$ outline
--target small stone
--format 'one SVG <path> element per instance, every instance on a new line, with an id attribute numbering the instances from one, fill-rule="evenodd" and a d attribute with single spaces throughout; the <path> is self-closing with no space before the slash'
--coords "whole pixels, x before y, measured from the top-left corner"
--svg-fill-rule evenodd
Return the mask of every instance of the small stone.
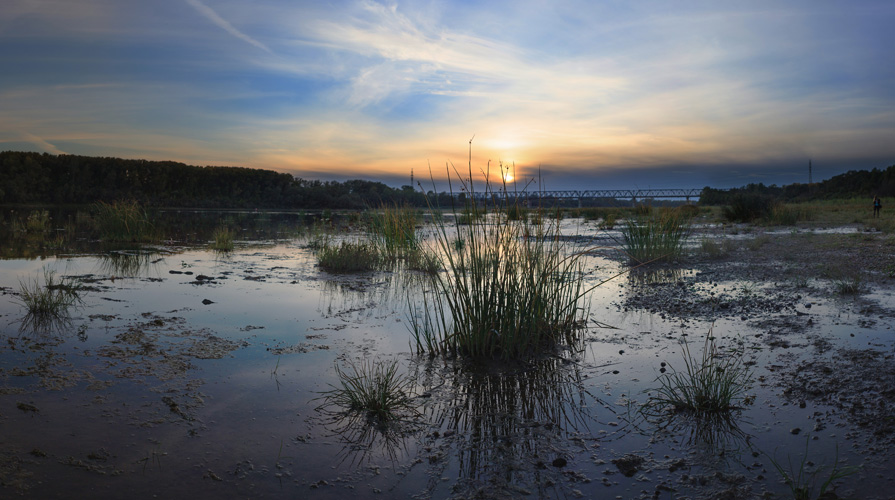
<path id="1" fill-rule="evenodd" d="M 792 429 L 791 429 L 790 433 L 794 435 L 798 435 L 801 431 L 801 429 L 797 427 Z"/>
<path id="2" fill-rule="evenodd" d="M 552 462 L 553 467 L 559 467 L 557 468 L 565 467 L 567 464 L 567 460 L 561 457 L 556 459 Z"/>
<path id="3" fill-rule="evenodd" d="M 207 305 L 215 303 L 215 302 L 208 299 L 203 299 L 202 302 L 205 305 Z"/>

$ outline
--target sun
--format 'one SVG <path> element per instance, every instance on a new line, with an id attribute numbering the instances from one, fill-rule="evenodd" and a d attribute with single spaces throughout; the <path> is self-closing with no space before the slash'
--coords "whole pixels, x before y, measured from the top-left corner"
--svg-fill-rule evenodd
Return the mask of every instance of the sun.
<path id="1" fill-rule="evenodd" d="M 508 172 L 505 172 L 503 175 L 503 181 L 507 183 L 513 182 L 514 178 L 515 177 Z"/>

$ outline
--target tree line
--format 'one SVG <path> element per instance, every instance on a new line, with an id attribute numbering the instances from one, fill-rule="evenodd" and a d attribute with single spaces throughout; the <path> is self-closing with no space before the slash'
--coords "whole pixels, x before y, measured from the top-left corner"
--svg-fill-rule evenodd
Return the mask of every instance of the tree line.
<path id="1" fill-rule="evenodd" d="M 0 204 L 88 204 L 100 201 L 135 200 L 145 205 L 190 208 L 354 209 L 389 204 L 427 206 L 426 196 L 409 186 L 396 189 L 379 182 L 356 180 L 341 182 L 298 179 L 289 174 L 253 168 L 209 166 L 201 167 L 170 161 L 154 161 L 27 152 L 0 151 Z"/>
<path id="2" fill-rule="evenodd" d="M 0 151 L 0 204 L 88 204 L 100 201 L 135 200 L 146 206 L 196 208 L 360 209 L 388 204 L 426 207 L 429 203 L 444 207 L 452 205 L 452 196 L 447 193 L 423 193 L 409 185 L 393 188 L 381 182 L 363 180 L 333 181 L 308 180 L 269 170 L 237 167 L 193 166 L 171 161 L 154 161 L 27 152 Z M 735 197 L 756 196 L 791 202 L 825 199 L 880 196 L 895 197 L 895 165 L 888 168 L 848 172 L 817 183 L 766 186 L 760 183 L 727 190 L 704 187 L 699 203 L 709 205 L 729 205 Z"/>
<path id="3" fill-rule="evenodd" d="M 761 183 L 753 183 L 742 187 L 725 190 L 706 187 L 701 192 L 699 203 L 709 205 L 729 205 L 733 199 L 747 197 L 762 197 L 771 198 L 784 202 L 798 202 L 827 199 L 866 198 L 870 199 L 874 196 L 887 197 L 895 197 L 895 164 L 884 169 L 860 170 L 853 170 L 816 183 L 797 183 L 781 186 L 773 185 L 767 186 Z"/>

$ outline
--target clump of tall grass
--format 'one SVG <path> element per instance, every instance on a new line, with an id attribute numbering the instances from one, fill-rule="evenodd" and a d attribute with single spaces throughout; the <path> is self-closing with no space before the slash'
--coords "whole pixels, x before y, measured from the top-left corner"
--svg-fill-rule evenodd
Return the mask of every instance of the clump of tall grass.
<path id="1" fill-rule="evenodd" d="M 410 320 L 415 349 L 428 355 L 459 356 L 480 360 L 501 359 L 510 360 L 534 357 L 559 346 L 576 347 L 587 314 L 582 304 L 585 291 L 580 253 L 566 254 L 558 224 L 544 224 L 533 232 L 524 221 L 500 216 L 505 207 L 495 206 L 490 214 L 473 218 L 467 225 L 459 223 L 451 227 L 444 223 L 435 225 L 435 244 L 447 271 L 433 275 L 434 294 L 423 294 L 422 304 L 411 305 Z M 468 209 L 471 213 L 485 214 L 486 210 L 473 202 Z M 465 192 L 473 192 L 472 186 L 464 182 Z"/>
<path id="2" fill-rule="evenodd" d="M 399 374 L 397 361 L 387 362 L 374 362 L 365 360 L 359 364 L 349 362 L 350 371 L 344 371 L 336 364 L 335 369 L 339 379 L 339 386 L 333 386 L 332 390 L 321 393 L 323 402 L 320 407 L 337 406 L 351 412 L 364 412 L 369 417 L 383 423 L 399 419 L 402 415 L 416 412 L 416 406 L 412 395 L 413 381 L 408 377 Z"/>
<path id="3" fill-rule="evenodd" d="M 828 491 L 834 482 L 856 473 L 861 469 L 857 466 L 850 466 L 840 467 L 838 459 L 838 445 L 837 454 L 832 466 L 822 464 L 811 470 L 813 466 L 812 462 L 808 460 L 808 445 L 811 437 L 806 436 L 805 452 L 797 468 L 794 468 L 790 457 L 786 470 L 774 457 L 768 457 L 789 488 L 794 500 L 811 500 L 829 498 L 839 498 L 835 494 L 829 495 Z"/>
<path id="4" fill-rule="evenodd" d="M 19 280 L 20 286 L 19 296 L 22 304 L 26 307 L 28 314 L 37 319 L 50 319 L 64 317 L 68 312 L 69 308 L 81 303 L 81 286 L 72 279 L 63 277 L 57 279 L 56 272 L 44 267 L 42 282 L 39 277 L 32 279 Z"/>
<path id="5" fill-rule="evenodd" d="M 617 218 L 615 212 L 606 212 L 598 223 L 598 228 L 605 230 L 613 230 L 617 222 Z"/>
<path id="6" fill-rule="evenodd" d="M 650 398 L 646 406 L 646 411 L 656 415 L 670 412 L 689 412 L 697 416 L 729 412 L 737 408 L 746 397 L 746 392 L 750 386 L 752 375 L 751 369 L 744 363 L 742 349 L 732 349 L 725 353 L 716 344 L 711 332 L 706 339 L 701 355 L 695 356 L 691 353 L 688 342 L 681 342 L 683 353 L 683 370 L 674 369 L 669 362 L 669 372 L 661 374 L 658 378 L 660 386 Z"/>
<path id="7" fill-rule="evenodd" d="M 222 225 L 215 229 L 212 235 L 212 240 L 211 249 L 220 252 L 231 252 L 235 247 L 234 240 L 236 232 L 232 229 L 224 225 Z"/>
<path id="8" fill-rule="evenodd" d="M 746 194 L 738 193 L 732 197 L 729 205 L 725 206 L 722 210 L 723 215 L 728 221 L 735 222 L 750 222 L 768 217 L 774 204 L 774 200 L 770 197 L 764 195 L 754 194 Z"/>
<path id="9" fill-rule="evenodd" d="M 690 232 L 690 226 L 689 219 L 681 214 L 679 210 L 662 210 L 657 213 L 653 213 L 647 217 L 629 218 L 621 230 L 624 240 L 625 250 L 631 263 L 640 264 L 661 260 L 673 260 L 682 254 L 685 241 Z"/>
<path id="10" fill-rule="evenodd" d="M 340 273 L 362 272 L 375 270 L 381 265 L 382 255 L 377 245 L 370 242 L 358 241 L 343 241 L 337 245 L 329 241 L 325 241 L 317 251 L 317 258 L 319 267 L 329 272 Z"/>
<path id="11" fill-rule="evenodd" d="M 383 205 L 380 209 L 372 212 L 370 226 L 375 240 L 386 258 L 399 258 L 408 256 L 416 252 L 419 246 L 419 238 L 417 234 L 418 217 L 417 212 L 413 207 L 407 206 L 402 207 Z"/>
<path id="12" fill-rule="evenodd" d="M 93 214 L 94 224 L 102 239 L 109 241 L 119 241 L 142 242 L 155 240 L 154 227 L 146 212 L 136 200 L 118 201 L 112 203 L 100 202 L 93 205 Z"/>

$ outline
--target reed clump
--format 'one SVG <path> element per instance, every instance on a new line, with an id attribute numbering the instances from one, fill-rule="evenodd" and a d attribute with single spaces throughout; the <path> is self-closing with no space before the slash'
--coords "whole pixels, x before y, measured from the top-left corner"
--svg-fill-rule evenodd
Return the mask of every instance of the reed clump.
<path id="1" fill-rule="evenodd" d="M 317 251 L 318 264 L 320 268 L 333 273 L 346 273 L 371 271 L 379 268 L 382 262 L 382 256 L 378 246 L 372 242 L 360 241 L 341 241 L 338 245 L 326 240 Z"/>
<path id="2" fill-rule="evenodd" d="M 416 409 L 412 392 L 413 382 L 410 378 L 399 373 L 397 361 L 387 362 L 374 362 L 366 360 L 359 363 L 348 362 L 349 371 L 341 369 L 337 364 L 335 370 L 339 379 L 339 386 L 332 386 L 334 389 L 322 393 L 323 407 L 338 406 L 350 412 L 365 413 L 371 418 L 383 423 L 397 420 L 404 414 L 415 413 Z"/>
<path id="3" fill-rule="evenodd" d="M 93 205 L 93 219 L 95 228 L 103 240 L 122 242 L 148 242 L 156 239 L 154 227 L 148 215 L 141 205 L 134 200 L 118 201 L 112 203 L 100 202 Z"/>
<path id="4" fill-rule="evenodd" d="M 700 356 L 694 356 L 691 352 L 688 343 L 682 342 L 684 369 L 678 370 L 668 364 L 669 372 L 661 374 L 658 378 L 660 386 L 649 400 L 645 408 L 648 413 L 657 414 L 672 412 L 688 412 L 697 416 L 724 413 L 737 409 L 746 397 L 746 392 L 750 386 L 752 375 L 751 369 L 745 364 L 742 349 L 734 349 L 724 352 L 716 345 L 714 337 L 708 334 Z"/>
<path id="5" fill-rule="evenodd" d="M 794 467 L 790 457 L 786 468 L 773 457 L 769 457 L 772 463 L 790 490 L 793 500 L 835 499 L 839 497 L 832 493 L 835 488 L 834 482 L 854 474 L 861 469 L 857 466 L 841 466 L 838 459 L 838 445 L 837 454 L 831 466 L 824 464 L 815 466 L 809 458 L 809 449 L 810 436 L 806 436 L 805 451 L 797 467 Z"/>
<path id="6" fill-rule="evenodd" d="M 32 279 L 19 280 L 20 286 L 19 296 L 22 304 L 26 307 L 28 314 L 39 320 L 61 318 L 66 316 L 70 307 L 81 304 L 81 286 L 72 279 L 63 277 L 57 277 L 56 272 L 44 267 L 42 282 L 39 277 Z"/>
<path id="7" fill-rule="evenodd" d="M 647 217 L 636 217 L 627 219 L 621 230 L 624 240 L 625 250 L 629 259 L 632 264 L 642 264 L 657 261 L 663 261 L 673 260 L 683 254 L 683 248 L 690 231 L 690 219 L 677 209 L 666 209 L 657 212 L 653 211 Z"/>
<path id="8" fill-rule="evenodd" d="M 370 227 L 374 240 L 386 258 L 396 259 L 410 256 L 417 252 L 420 242 L 417 232 L 418 220 L 418 212 L 411 206 L 395 206 L 383 205 L 378 210 L 371 212 Z"/>
<path id="9" fill-rule="evenodd" d="M 212 241 L 211 246 L 212 250 L 220 252 L 230 252 L 234 250 L 235 246 L 234 242 L 236 233 L 232 228 L 222 225 L 215 229 L 212 235 Z"/>
<path id="10" fill-rule="evenodd" d="M 501 359 L 510 360 L 534 357 L 559 346 L 576 346 L 586 313 L 581 303 L 585 291 L 579 254 L 566 255 L 557 224 L 543 224 L 533 229 L 523 221 L 503 216 L 504 207 L 494 207 L 489 215 L 476 216 L 467 224 L 458 223 L 451 227 L 444 223 L 436 225 L 435 242 L 446 272 L 433 275 L 434 295 L 424 294 L 422 304 L 411 308 L 411 327 L 416 351 L 434 356 L 459 356 L 479 360 Z M 473 205 L 472 213 L 486 212 Z"/>

